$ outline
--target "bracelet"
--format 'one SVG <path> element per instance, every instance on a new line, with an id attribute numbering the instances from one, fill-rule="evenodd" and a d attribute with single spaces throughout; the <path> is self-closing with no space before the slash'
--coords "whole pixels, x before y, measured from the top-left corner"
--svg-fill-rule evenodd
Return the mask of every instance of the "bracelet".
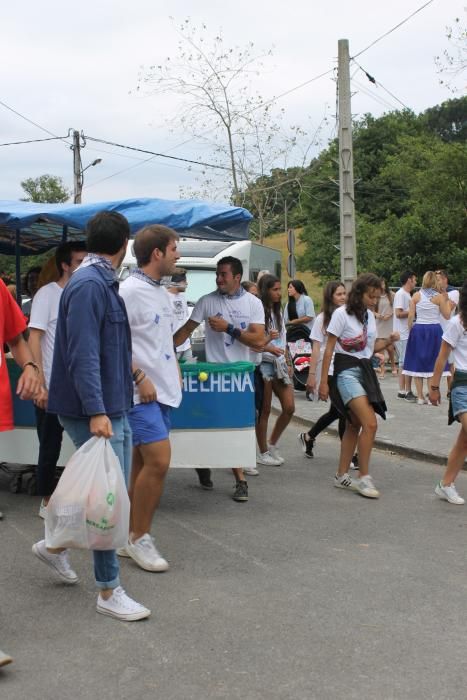
<path id="1" fill-rule="evenodd" d="M 239 339 L 241 335 L 241 330 L 237 328 L 235 328 L 233 324 L 228 324 L 227 328 L 225 332 L 230 336 L 235 339 Z"/>
<path id="2" fill-rule="evenodd" d="M 40 369 L 38 365 L 34 362 L 32 361 L 28 361 L 22 366 L 23 372 L 27 366 L 32 366 L 38 375 L 39 373 L 40 375 Z"/>
<path id="3" fill-rule="evenodd" d="M 137 380 L 134 382 L 137 387 L 146 377 L 146 374 L 142 369 L 141 372 L 138 376 Z"/>
<path id="4" fill-rule="evenodd" d="M 134 381 L 137 379 L 140 374 L 144 372 L 144 370 L 140 368 L 138 368 L 132 373 L 132 377 Z"/>
<path id="5" fill-rule="evenodd" d="M 439 392 L 439 386 L 431 386 L 431 388 L 430 386 L 431 390 L 438 390 Z"/>

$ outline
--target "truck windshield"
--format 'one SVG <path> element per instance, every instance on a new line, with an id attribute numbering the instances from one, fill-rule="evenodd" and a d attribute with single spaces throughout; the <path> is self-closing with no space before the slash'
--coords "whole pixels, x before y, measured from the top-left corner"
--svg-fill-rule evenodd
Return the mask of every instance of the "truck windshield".
<path id="1" fill-rule="evenodd" d="M 216 269 L 195 269 L 185 268 L 187 272 L 187 276 L 188 286 L 186 292 L 187 301 L 194 303 L 202 296 L 216 290 Z"/>

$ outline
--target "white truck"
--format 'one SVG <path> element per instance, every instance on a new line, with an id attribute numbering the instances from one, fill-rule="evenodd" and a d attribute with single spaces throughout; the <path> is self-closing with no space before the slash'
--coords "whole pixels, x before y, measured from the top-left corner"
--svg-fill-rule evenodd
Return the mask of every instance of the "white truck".
<path id="1" fill-rule="evenodd" d="M 189 306 L 193 306 L 200 297 L 216 289 L 215 271 L 218 261 L 225 256 L 232 256 L 237 258 L 242 262 L 243 270 L 243 281 L 248 280 L 255 282 L 260 271 L 266 270 L 281 279 L 281 255 L 280 251 L 261 245 L 249 240 L 241 241 L 230 241 L 204 240 L 188 238 L 181 238 L 178 245 L 181 253 L 177 266 L 186 270 L 188 285 L 186 293 Z M 204 345 L 205 337 L 204 324 L 200 324 L 193 334 L 191 339 L 194 355 L 200 360 L 205 360 Z M 136 266 L 136 262 L 131 241 L 121 268 L 120 279 L 125 279 L 132 268 Z"/>

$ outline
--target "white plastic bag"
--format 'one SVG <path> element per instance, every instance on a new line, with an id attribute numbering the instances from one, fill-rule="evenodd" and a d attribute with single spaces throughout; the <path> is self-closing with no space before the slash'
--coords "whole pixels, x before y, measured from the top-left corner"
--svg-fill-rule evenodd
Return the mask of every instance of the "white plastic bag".
<path id="1" fill-rule="evenodd" d="M 104 438 L 93 437 L 84 444 L 73 455 L 66 466 L 55 490 L 48 503 L 45 525 L 45 534 L 46 546 L 51 548 L 66 547 L 96 550 L 110 550 L 125 546 L 128 540 L 130 503 L 120 463 L 109 441 Z"/>

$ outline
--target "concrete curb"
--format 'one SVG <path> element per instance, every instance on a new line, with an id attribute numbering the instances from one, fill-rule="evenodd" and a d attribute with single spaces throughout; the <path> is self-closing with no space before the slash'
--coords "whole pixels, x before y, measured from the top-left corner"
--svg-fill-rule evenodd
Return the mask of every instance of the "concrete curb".
<path id="1" fill-rule="evenodd" d="M 445 466 L 447 462 L 447 455 L 441 455 L 435 454 L 422 450 L 408 446 L 395 444 L 383 439 L 376 437 L 374 444 L 375 448 L 393 454 L 402 456 L 411 459 L 424 461 Z M 291 423 L 310 428 L 316 423 L 295 414 L 292 419 Z M 327 428 L 323 433 L 337 437 L 338 431 L 332 428 Z M 276 415 L 279 414 L 278 408 L 273 406 L 270 411 Z M 466 464 L 463 469 L 467 469 Z"/>

